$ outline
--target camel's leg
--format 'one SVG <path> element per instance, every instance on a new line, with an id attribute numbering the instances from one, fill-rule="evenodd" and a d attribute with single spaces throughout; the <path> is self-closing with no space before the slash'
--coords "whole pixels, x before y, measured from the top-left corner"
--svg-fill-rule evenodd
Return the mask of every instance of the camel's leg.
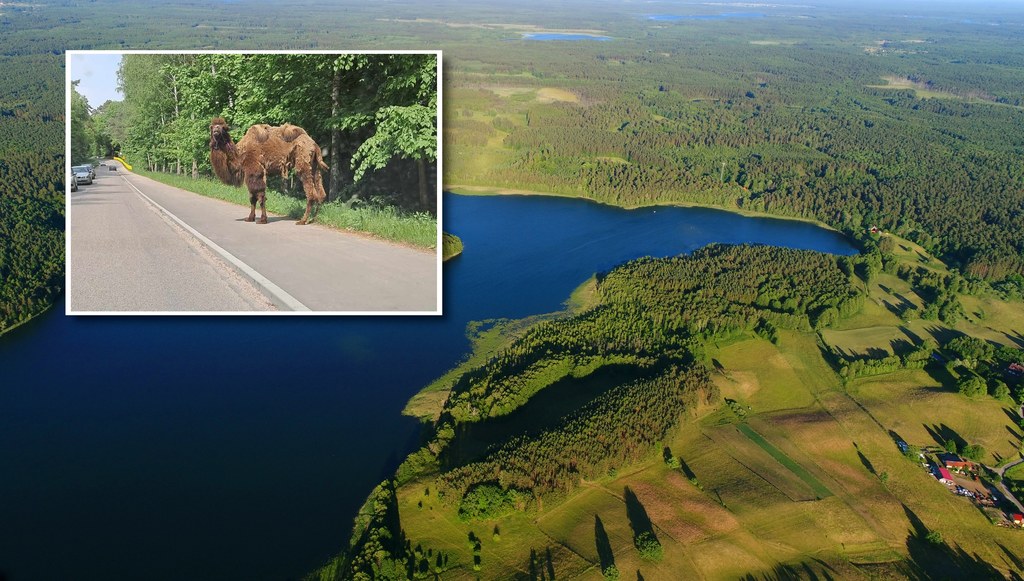
<path id="1" fill-rule="evenodd" d="M 307 204 L 305 212 L 303 216 L 300 220 L 295 223 L 298 225 L 303 225 L 307 224 L 310 217 L 310 213 L 312 204 L 311 200 L 307 198 Z"/>
<path id="2" fill-rule="evenodd" d="M 265 169 L 259 168 L 246 171 L 246 186 L 250 193 L 250 197 L 251 209 L 249 218 L 245 221 L 255 221 L 255 206 L 258 199 L 261 210 L 261 217 L 258 223 L 267 224 L 267 219 L 265 207 L 266 177 Z"/>
<path id="3" fill-rule="evenodd" d="M 248 216 L 245 220 L 247 222 L 255 222 L 255 210 L 258 197 L 256 192 L 250 192 L 250 200 L 251 208 L 250 212 Z"/>
<path id="4" fill-rule="evenodd" d="M 307 201 L 306 209 L 302 219 L 295 224 L 302 225 L 306 224 L 314 218 L 319 208 L 325 197 L 325 193 L 322 186 L 319 182 L 319 170 L 310 167 L 304 163 L 297 163 L 295 168 L 301 177 Z"/>

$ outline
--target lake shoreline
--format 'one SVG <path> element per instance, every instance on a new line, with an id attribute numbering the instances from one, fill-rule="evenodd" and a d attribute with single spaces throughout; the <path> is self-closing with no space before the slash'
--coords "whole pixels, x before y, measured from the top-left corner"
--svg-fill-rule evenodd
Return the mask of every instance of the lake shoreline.
<path id="1" fill-rule="evenodd" d="M 0 331 L 0 337 L 6 336 L 13 331 L 35 320 L 41 316 L 49 312 L 58 303 L 55 301 L 50 303 L 41 311 L 32 315 L 27 319 L 26 319 Z M 63 298 L 63 292 L 61 292 L 61 298 Z"/>
<path id="2" fill-rule="evenodd" d="M 698 208 L 716 209 L 746 217 L 767 218 L 805 223 L 814 225 L 826 230 L 838 233 L 851 240 L 849 236 L 828 224 L 815 219 L 774 214 L 766 212 L 726 207 L 719 205 L 690 202 L 669 201 L 635 205 L 619 205 L 595 199 L 590 197 L 512 188 L 500 187 L 454 184 L 442 186 L 442 190 L 456 194 L 472 196 L 530 196 L 553 197 L 586 200 L 601 205 L 628 210 L 663 207 Z"/>

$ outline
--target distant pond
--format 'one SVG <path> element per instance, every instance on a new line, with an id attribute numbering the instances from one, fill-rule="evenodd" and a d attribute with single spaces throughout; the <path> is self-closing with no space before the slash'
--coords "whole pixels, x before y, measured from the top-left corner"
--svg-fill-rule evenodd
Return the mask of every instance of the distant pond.
<path id="1" fill-rule="evenodd" d="M 573 33 L 524 33 L 521 37 L 525 40 L 548 41 L 611 41 L 612 37 L 591 34 Z"/>
<path id="2" fill-rule="evenodd" d="M 369 493 L 418 443 L 418 422 L 399 414 L 408 398 L 458 362 L 468 349 L 465 327 L 469 321 L 501 317 L 515 318 L 558 310 L 573 289 L 593 274 L 638 257 L 678 255 L 713 242 L 769 244 L 851 255 L 855 249 L 838 233 L 803 222 L 751 217 L 705 208 L 657 207 L 627 210 L 576 199 L 533 196 L 465 196 L 444 194 L 444 227 L 464 239 L 465 253 L 444 266 L 442 317 L 66 317 L 61 306 L 0 340 L 0 579 L 230 579 L 275 580 L 302 577 L 342 548 L 359 507 Z"/>

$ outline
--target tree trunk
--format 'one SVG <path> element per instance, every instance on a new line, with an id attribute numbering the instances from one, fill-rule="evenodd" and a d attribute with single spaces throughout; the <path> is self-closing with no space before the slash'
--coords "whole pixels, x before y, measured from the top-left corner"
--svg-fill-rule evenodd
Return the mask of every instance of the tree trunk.
<path id="1" fill-rule="evenodd" d="M 340 130 L 336 127 L 331 127 L 330 168 L 329 186 L 327 200 L 339 199 L 341 184 L 341 166 L 340 153 L 341 141 Z M 336 119 L 339 112 L 340 98 L 341 70 L 335 70 L 332 83 L 331 106 L 331 111 L 332 119 Z"/>
<path id="2" fill-rule="evenodd" d="M 196 159 L 193 159 L 192 164 L 192 179 L 197 179 L 198 177 L 198 163 Z"/>

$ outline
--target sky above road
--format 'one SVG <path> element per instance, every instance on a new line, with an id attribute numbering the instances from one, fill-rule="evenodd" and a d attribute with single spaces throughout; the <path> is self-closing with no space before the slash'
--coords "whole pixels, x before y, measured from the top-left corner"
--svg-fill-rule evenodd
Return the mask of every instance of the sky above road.
<path id="1" fill-rule="evenodd" d="M 95 108 L 110 100 L 119 101 L 124 99 L 117 87 L 117 72 L 121 59 L 122 54 L 80 53 L 68 55 L 67 60 L 71 81 L 80 80 L 77 91 L 84 96 L 91 107 Z"/>

